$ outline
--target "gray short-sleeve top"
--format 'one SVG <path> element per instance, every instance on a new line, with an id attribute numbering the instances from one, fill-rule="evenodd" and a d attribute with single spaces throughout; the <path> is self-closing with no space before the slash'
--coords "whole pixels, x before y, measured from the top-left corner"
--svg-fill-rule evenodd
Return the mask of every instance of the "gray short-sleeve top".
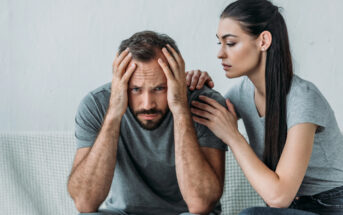
<path id="1" fill-rule="evenodd" d="M 295 125 L 303 123 L 312 123 L 319 126 L 315 134 L 313 149 L 311 157 L 307 171 L 297 195 L 311 195 L 343 185 L 343 136 L 340 130 L 335 117 L 334 112 L 327 101 L 318 89 L 313 83 L 302 79 L 294 74 L 290 91 L 287 97 L 287 124 L 288 130 Z M 238 116 L 243 120 L 249 140 L 249 143 L 259 158 L 262 159 L 264 148 L 264 132 L 265 118 L 259 116 L 254 100 L 254 84 L 245 76 L 241 82 L 228 91 L 225 97 L 230 99 L 234 105 Z"/>
<path id="2" fill-rule="evenodd" d="M 117 161 L 110 191 L 102 207 L 108 210 L 115 209 L 119 209 L 131 214 L 177 214 L 189 211 L 180 191 L 176 178 L 175 161 L 173 117 L 169 111 L 160 126 L 153 130 L 146 130 L 141 127 L 128 107 L 121 121 L 119 143 L 118 141 Z M 77 148 L 86 147 L 91 147 L 95 141 L 107 111 L 111 90 L 111 83 L 108 83 L 87 94 L 81 102 L 75 117 L 75 133 Z M 209 147 L 218 149 L 223 151 L 227 150 L 227 146 L 206 127 L 196 123 L 194 124 L 200 147 Z M 189 105 L 192 100 L 196 100 L 200 94 L 208 96 L 216 100 L 225 106 L 225 99 L 217 92 L 206 87 L 192 92 L 188 91 Z M 220 203 L 214 210 L 220 210 Z"/>

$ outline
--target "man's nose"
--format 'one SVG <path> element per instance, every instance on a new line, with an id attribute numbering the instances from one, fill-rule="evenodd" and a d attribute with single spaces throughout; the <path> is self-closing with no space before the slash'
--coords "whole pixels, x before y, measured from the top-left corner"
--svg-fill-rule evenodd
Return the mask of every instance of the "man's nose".
<path id="1" fill-rule="evenodd" d="M 153 95 L 150 94 L 152 93 L 147 92 L 144 94 L 143 101 L 143 107 L 145 110 L 149 110 L 154 108 L 156 107 L 156 103 Z"/>

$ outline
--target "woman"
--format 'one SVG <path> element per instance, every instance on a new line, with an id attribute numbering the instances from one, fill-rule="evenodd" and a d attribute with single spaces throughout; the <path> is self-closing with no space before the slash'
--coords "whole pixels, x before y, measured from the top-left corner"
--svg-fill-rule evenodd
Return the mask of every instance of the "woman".
<path id="1" fill-rule="evenodd" d="M 333 111 L 324 97 L 313 84 L 294 75 L 289 45 L 287 29 L 284 20 L 277 7 L 267 0 L 238 0 L 225 8 L 221 15 L 217 35 L 220 46 L 218 57 L 222 62 L 226 77 L 231 78 L 245 76 L 240 84 L 234 87 L 226 94 L 227 102 L 227 108 L 220 105 L 215 101 L 206 97 L 200 97 L 200 102 L 194 102 L 191 110 L 195 121 L 208 127 L 224 142 L 229 146 L 249 182 L 269 207 L 259 207 L 243 210 L 240 214 L 312 214 L 311 212 L 321 214 L 343 214 L 343 147 L 343 138 L 336 121 Z M 240 133 L 237 127 L 237 121 L 239 117 L 243 119 L 249 139 L 250 145 Z M 188 80 L 192 79 L 193 73 L 189 73 Z M 193 77 L 193 83 L 198 82 L 197 78 Z"/>

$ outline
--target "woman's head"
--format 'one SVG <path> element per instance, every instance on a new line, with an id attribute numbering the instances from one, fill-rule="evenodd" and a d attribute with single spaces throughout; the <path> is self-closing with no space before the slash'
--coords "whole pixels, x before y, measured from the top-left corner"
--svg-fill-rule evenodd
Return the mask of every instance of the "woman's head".
<path id="1" fill-rule="evenodd" d="M 290 87 L 293 74 L 292 65 L 287 29 L 285 22 L 277 7 L 267 0 L 237 0 L 226 7 L 220 17 L 220 21 L 217 35 L 221 42 L 227 44 L 221 46 L 218 56 L 224 64 L 232 64 L 231 67 L 225 67 L 227 72 L 225 75 L 234 77 L 251 74 L 261 68 L 264 68 L 266 91 L 265 137 L 265 144 L 264 159 L 266 164 L 274 170 L 281 154 L 287 135 L 286 110 L 286 97 Z M 231 33 L 237 37 L 231 36 L 223 37 Z"/>

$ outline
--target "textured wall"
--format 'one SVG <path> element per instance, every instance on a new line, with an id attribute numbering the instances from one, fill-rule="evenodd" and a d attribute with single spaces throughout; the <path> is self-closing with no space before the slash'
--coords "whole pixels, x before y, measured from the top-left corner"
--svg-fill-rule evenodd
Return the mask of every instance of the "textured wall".
<path id="1" fill-rule="evenodd" d="M 89 91 L 103 83 L 111 80 L 111 66 L 113 58 L 120 41 L 141 30 L 149 29 L 169 34 L 177 41 L 187 64 L 187 69 L 203 69 L 209 71 L 215 81 L 216 89 L 224 94 L 236 80 L 226 80 L 220 64 L 216 57 L 217 48 L 215 35 L 220 12 L 231 1 L 219 0 L 171 0 L 167 1 L 153 0 L 75 0 L 71 1 L 63 0 L 0 0 L 0 90 L 1 94 L 0 117 L 0 131 L 69 131 L 73 129 L 75 111 L 82 97 Z M 343 2 L 339 0 L 282 0 L 276 0 L 277 4 L 284 7 L 284 15 L 288 25 L 296 73 L 315 83 L 325 96 L 335 111 L 339 125 L 343 130 L 343 100 L 341 94 L 343 90 L 343 70 L 342 59 L 343 41 L 340 37 L 343 33 L 342 20 Z"/>

